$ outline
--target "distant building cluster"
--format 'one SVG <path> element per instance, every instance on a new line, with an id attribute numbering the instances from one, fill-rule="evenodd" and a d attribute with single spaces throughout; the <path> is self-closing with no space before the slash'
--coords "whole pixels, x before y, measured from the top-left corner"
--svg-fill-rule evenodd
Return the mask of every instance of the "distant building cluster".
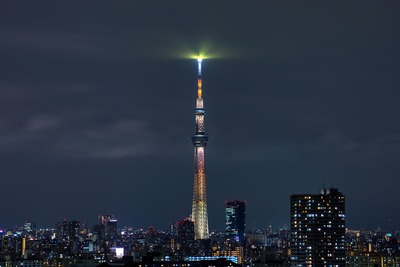
<path id="1" fill-rule="evenodd" d="M 111 214 L 99 215 L 97 224 L 91 228 L 77 220 L 66 220 L 56 223 L 54 228 L 39 229 L 34 222 L 27 222 L 20 226 L 0 231 L 0 266 L 39 266 L 52 266 L 56 267 L 67 266 L 97 266 L 101 264 L 118 265 L 130 264 L 139 267 L 149 266 L 172 267 L 209 266 L 232 266 L 236 265 L 265 267 L 272 266 L 377 266 L 381 267 L 400 266 L 400 232 L 388 233 L 379 229 L 375 231 L 345 229 L 345 197 L 336 188 L 322 190 L 321 194 L 297 194 L 291 196 L 291 227 L 273 230 L 271 224 L 260 230 L 246 230 L 246 202 L 237 200 L 227 201 L 225 205 L 225 229 L 220 231 L 210 231 L 210 238 L 206 240 L 196 240 L 194 224 L 191 218 L 186 218 L 170 225 L 169 229 L 162 231 L 149 226 L 147 229 L 119 228 L 117 219 Z"/>
<path id="2" fill-rule="evenodd" d="M 97 224 L 91 228 L 77 220 L 66 220 L 56 223 L 54 228 L 38 229 L 34 222 L 27 222 L 23 225 L 0 231 L 0 266 L 77 266 L 81 264 L 88 266 L 96 266 L 102 263 L 116 263 L 125 261 L 132 262 L 182 262 L 217 261 L 221 264 L 222 259 L 228 265 L 243 262 L 246 249 L 246 242 L 244 238 L 245 224 L 245 202 L 235 200 L 226 204 L 226 231 L 213 231 L 210 238 L 206 240 L 195 239 L 195 232 L 194 221 L 189 217 L 170 225 L 167 231 L 160 231 L 151 226 L 146 229 L 135 229 L 128 227 L 118 228 L 118 220 L 111 214 L 99 215 Z M 235 209 L 239 205 L 241 209 Z"/>

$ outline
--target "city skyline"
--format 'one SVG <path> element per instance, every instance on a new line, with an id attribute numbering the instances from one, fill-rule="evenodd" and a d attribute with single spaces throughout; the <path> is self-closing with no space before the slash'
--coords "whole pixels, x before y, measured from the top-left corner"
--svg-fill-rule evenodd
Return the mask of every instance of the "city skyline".
<path id="1" fill-rule="evenodd" d="M 208 211 L 210 229 L 224 228 L 224 201 L 234 199 L 246 200 L 246 228 L 288 225 L 290 221 L 289 196 L 298 193 L 312 193 L 323 187 L 337 186 L 346 196 L 347 227 L 396 230 L 400 225 L 400 215 L 393 213 L 391 206 L 396 203 L 400 169 L 399 78 L 400 38 L 397 32 L 400 8 L 396 2 L 357 1 L 349 3 L 299 3 L 258 1 L 247 6 L 234 1 L 227 5 L 210 1 L 199 3 L 177 2 L 176 6 L 158 1 L 147 3 L 70 2 L 63 4 L 50 1 L 35 3 L 4 2 L 0 4 L 0 145 L 0 178 L 4 203 L 1 207 L 0 227 L 16 225 L 28 220 L 49 227 L 66 217 L 94 224 L 98 214 L 115 214 L 121 224 L 136 227 L 154 226 L 160 228 L 190 215 L 193 183 L 193 154 L 190 136 L 193 132 L 193 101 L 197 75 L 190 53 L 210 55 L 204 67 L 207 108 L 207 130 L 211 144 L 207 147 Z"/>

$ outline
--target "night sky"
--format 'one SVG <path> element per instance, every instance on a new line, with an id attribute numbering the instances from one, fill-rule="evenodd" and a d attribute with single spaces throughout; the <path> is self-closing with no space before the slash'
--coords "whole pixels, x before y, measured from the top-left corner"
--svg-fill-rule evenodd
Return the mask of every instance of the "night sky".
<path id="1" fill-rule="evenodd" d="M 98 214 L 113 213 L 119 220 L 119 226 L 146 228 L 151 225 L 163 229 L 191 213 L 193 179 L 193 147 L 190 139 L 194 131 L 194 112 L 197 84 L 197 64 L 189 54 L 202 52 L 211 57 L 203 62 L 203 85 L 206 114 L 206 130 L 210 138 L 206 151 L 209 222 L 211 229 L 222 229 L 224 225 L 224 201 L 234 199 L 247 200 L 247 229 L 263 228 L 270 222 L 275 230 L 290 222 L 289 195 L 299 193 L 318 193 L 324 185 L 338 187 L 346 196 L 347 227 L 356 228 L 399 230 L 400 214 L 397 209 L 400 185 L 400 1 L 181 1 L 2 1 L 0 5 L 0 229 L 34 220 L 39 227 L 54 227 L 54 223 L 65 218 L 95 224 Z"/>

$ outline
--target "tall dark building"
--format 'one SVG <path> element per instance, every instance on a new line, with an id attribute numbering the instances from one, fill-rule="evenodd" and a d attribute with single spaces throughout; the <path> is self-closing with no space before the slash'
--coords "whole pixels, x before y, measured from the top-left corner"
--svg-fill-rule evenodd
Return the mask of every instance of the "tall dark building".
<path id="1" fill-rule="evenodd" d="M 117 219 L 111 214 L 107 214 L 105 215 L 99 215 L 98 220 L 99 218 L 100 234 L 100 239 L 103 240 L 112 240 L 116 239 L 118 235 L 117 226 Z"/>
<path id="2" fill-rule="evenodd" d="M 246 212 L 246 203 L 243 201 L 234 200 L 232 201 L 228 201 L 225 203 L 226 215 L 225 219 L 226 223 L 225 235 L 226 239 L 229 239 L 233 241 L 242 242 L 244 241 L 245 226 Z"/>
<path id="3" fill-rule="evenodd" d="M 184 256 L 193 255 L 192 250 L 195 246 L 195 239 L 194 222 L 188 218 L 186 218 L 181 221 L 177 222 L 174 227 L 175 229 L 175 234 L 177 246 L 180 255 Z"/>
<path id="4" fill-rule="evenodd" d="M 80 222 L 78 221 L 73 220 L 69 221 L 65 220 L 56 224 L 56 232 L 57 238 L 59 242 L 63 242 L 65 245 L 66 252 L 75 253 L 77 253 L 78 249 L 79 234 L 80 226 Z"/>
<path id="5" fill-rule="evenodd" d="M 345 196 L 335 188 L 321 190 L 321 194 L 307 194 L 291 195 L 291 266 L 305 266 L 310 267 L 319 266 L 346 267 L 345 254 Z"/>
<path id="6" fill-rule="evenodd" d="M 192 242 L 194 241 L 194 222 L 189 219 L 186 218 L 176 223 L 176 229 L 178 240 L 182 246 L 184 246 L 188 245 Z"/>
<path id="7" fill-rule="evenodd" d="M 80 222 L 78 221 L 73 220 L 69 221 L 65 220 L 64 221 L 56 223 L 56 231 L 57 237 L 59 240 L 70 241 L 74 241 L 78 239 L 78 237 L 80 226 Z"/>

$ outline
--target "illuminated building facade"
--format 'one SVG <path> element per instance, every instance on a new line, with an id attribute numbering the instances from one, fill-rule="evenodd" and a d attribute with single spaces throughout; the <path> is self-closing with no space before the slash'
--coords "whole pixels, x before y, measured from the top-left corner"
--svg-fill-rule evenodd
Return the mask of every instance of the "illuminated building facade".
<path id="1" fill-rule="evenodd" d="M 24 230 L 28 232 L 28 233 L 35 232 L 36 230 L 36 223 L 31 221 L 27 221 L 29 222 L 25 222 L 24 227 L 23 225 Z"/>
<path id="2" fill-rule="evenodd" d="M 81 222 L 73 220 L 69 221 L 65 220 L 56 224 L 56 235 L 59 242 L 65 242 L 66 245 L 65 248 L 68 248 L 68 252 L 72 253 L 76 253 L 78 248 L 79 237 L 80 223 Z"/>
<path id="3" fill-rule="evenodd" d="M 194 146 L 194 188 L 193 193 L 192 216 L 192 220 L 194 221 L 195 231 L 195 240 L 202 240 L 209 239 L 208 219 L 207 208 L 206 182 L 205 159 L 205 150 L 208 140 L 208 136 L 205 132 L 205 128 L 204 117 L 205 113 L 202 95 L 202 75 L 201 73 L 202 59 L 198 57 L 198 84 L 195 117 L 196 131 L 192 137 L 192 142 Z"/>
<path id="4" fill-rule="evenodd" d="M 323 266 L 342 267 L 346 266 L 345 251 L 346 251 L 345 230 L 345 198 L 343 194 L 339 192 L 337 188 L 323 189 L 320 194 L 303 194 L 291 196 L 291 266 L 305 266 L 309 267 L 316 266 Z"/>
<path id="5" fill-rule="evenodd" d="M 99 232 L 100 240 L 112 240 L 116 239 L 118 234 L 117 227 L 117 219 L 111 214 L 108 214 L 104 215 L 100 215 L 98 216 L 99 226 Z"/>
<path id="6" fill-rule="evenodd" d="M 243 263 L 244 247 L 242 246 L 237 246 L 231 249 L 217 250 L 213 250 L 213 254 L 211 254 L 215 257 L 221 257 L 229 259 L 238 264 L 242 264 Z"/>
<path id="7" fill-rule="evenodd" d="M 234 200 L 232 201 L 227 201 L 225 204 L 225 208 L 226 212 L 225 221 L 226 228 L 225 229 L 225 237 L 231 241 L 242 242 L 244 241 L 245 226 L 246 210 L 246 203 L 243 201 Z"/>
<path id="8" fill-rule="evenodd" d="M 56 224 L 57 234 L 57 238 L 60 240 L 66 240 L 73 241 L 78 239 L 77 237 L 79 233 L 80 226 L 80 222 L 78 221 L 73 220 L 69 221 L 65 220 Z"/>

